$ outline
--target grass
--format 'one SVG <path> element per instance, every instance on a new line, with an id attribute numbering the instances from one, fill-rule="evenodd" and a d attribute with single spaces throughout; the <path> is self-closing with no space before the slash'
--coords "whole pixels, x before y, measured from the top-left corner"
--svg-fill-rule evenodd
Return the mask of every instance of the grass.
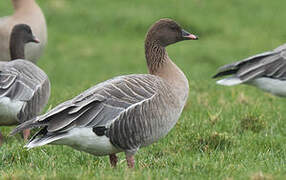
<path id="1" fill-rule="evenodd" d="M 76 95 L 91 86 L 117 75 L 135 73 L 147 73 L 143 47 L 145 33 L 151 24 L 162 17 L 170 17 L 179 22 L 183 28 L 200 36 L 200 40 L 183 42 L 171 46 L 167 48 L 169 55 L 185 73 L 189 80 L 190 86 L 190 92 L 187 104 L 176 126 L 166 137 L 157 143 L 142 149 L 136 155 L 136 170 L 127 169 L 123 154 L 120 154 L 119 166 L 115 169 L 110 168 L 107 157 L 97 157 L 62 146 L 46 146 L 28 151 L 22 148 L 24 143 L 19 136 L 13 137 L 6 136 L 13 127 L 1 127 L 6 139 L 5 143 L 0 149 L 0 179 L 188 179 L 286 179 L 286 122 L 285 99 L 275 97 L 249 86 L 223 87 L 216 85 L 214 80 L 210 78 L 219 66 L 261 52 L 272 49 L 286 42 L 286 26 L 284 22 L 286 18 L 286 5 L 284 0 L 269 1 L 265 0 L 223 0 L 217 1 L 195 0 L 147 0 L 143 1 L 135 0 L 120 1 L 116 0 L 87 0 L 83 1 L 73 0 L 37 0 L 46 15 L 49 34 L 48 45 L 43 56 L 39 62 L 39 66 L 48 74 L 52 85 L 52 92 L 48 107 L 52 107 Z M 0 17 L 12 12 L 11 5 L 6 1 L 0 1 Z"/>

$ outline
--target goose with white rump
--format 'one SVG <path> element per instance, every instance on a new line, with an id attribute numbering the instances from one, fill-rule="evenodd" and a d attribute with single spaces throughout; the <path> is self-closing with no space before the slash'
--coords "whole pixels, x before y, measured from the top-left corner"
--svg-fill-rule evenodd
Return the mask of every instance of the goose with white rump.
<path id="1" fill-rule="evenodd" d="M 47 104 L 50 93 L 50 83 L 46 74 L 38 67 L 30 61 L 25 60 L 24 52 L 25 44 L 30 42 L 37 43 L 40 41 L 32 34 L 31 28 L 25 24 L 18 24 L 20 25 L 15 25 L 12 31 L 10 41 L 10 45 L 11 61 L 0 61 L 0 126 L 6 126 L 17 125 L 35 117 L 41 112 L 46 104 Z M 30 133 L 28 129 L 23 130 L 23 138 L 27 140 Z M 0 132 L 0 144 L 2 144 L 3 135 Z"/>
<path id="2" fill-rule="evenodd" d="M 11 0 L 13 5 L 14 11 L 13 15 L 9 16 L 1 17 L 0 20 L 0 61 L 6 61 L 10 60 L 10 53 L 9 44 L 10 36 L 13 27 L 17 24 L 25 24 L 29 25 L 35 35 L 40 41 L 39 43 L 28 43 L 25 48 L 25 59 L 35 63 L 39 59 L 42 54 L 46 44 L 47 40 L 47 28 L 45 18 L 43 13 L 41 9 L 34 0 Z"/>
<path id="3" fill-rule="evenodd" d="M 134 155 L 141 147 L 147 146 L 157 141 L 168 133 L 176 123 L 182 111 L 187 99 L 189 90 L 188 81 L 183 72 L 172 62 L 167 53 L 165 47 L 180 41 L 198 39 L 195 35 L 191 34 L 184 30 L 174 21 L 170 19 L 161 19 L 154 24 L 149 30 L 146 36 L 145 45 L 145 52 L 149 74 L 135 74 L 116 77 L 101 83 L 85 91 L 72 99 L 60 104 L 45 114 L 39 116 L 18 126 L 10 134 L 14 134 L 24 129 L 28 128 L 43 127 L 30 140 L 25 147 L 31 148 L 48 144 L 67 145 L 79 150 L 87 152 L 97 156 L 109 155 L 110 162 L 111 166 L 116 167 L 117 159 L 116 153 L 125 152 L 128 167 L 133 168 L 135 164 Z"/>
<path id="4" fill-rule="evenodd" d="M 277 96 L 286 97 L 286 43 L 273 50 L 255 55 L 240 61 L 236 62 L 220 67 L 217 74 L 212 77 L 216 78 L 230 75 L 231 76 L 217 81 L 217 84 L 228 86 L 231 86 L 241 84 L 246 84 L 256 86 L 264 91 L 268 92 Z"/>

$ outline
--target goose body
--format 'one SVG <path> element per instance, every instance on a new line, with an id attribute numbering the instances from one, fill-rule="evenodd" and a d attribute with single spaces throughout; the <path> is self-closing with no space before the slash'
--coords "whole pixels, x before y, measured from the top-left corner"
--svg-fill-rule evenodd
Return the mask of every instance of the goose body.
<path id="1" fill-rule="evenodd" d="M 24 24 L 21 24 L 14 26 L 11 34 L 9 47 L 11 55 L 11 61 L 0 61 L 0 126 L 17 125 L 35 117 L 40 114 L 44 107 L 47 103 L 50 95 L 50 83 L 48 78 L 44 71 L 42 70 L 33 63 L 29 61 L 25 60 L 24 54 L 24 47 L 26 43 L 31 42 L 38 42 L 38 39 L 35 38 L 30 27 Z M 27 139 L 29 134 L 29 130 L 24 130 L 24 139 Z M 2 142 L 2 136 L 0 132 L 0 145 Z"/>
<path id="2" fill-rule="evenodd" d="M 47 28 L 45 18 L 40 7 L 36 4 L 35 0 L 11 0 L 14 8 L 14 14 L 10 16 L 7 16 L 0 18 L 0 61 L 7 61 L 11 59 L 10 54 L 9 44 L 10 36 L 12 29 L 16 24 L 21 24 L 23 23 L 29 25 L 36 37 L 38 37 L 40 41 L 38 44 L 32 43 L 27 44 L 25 48 L 25 59 L 31 61 L 35 63 L 40 57 L 42 54 L 47 41 Z"/>
<path id="3" fill-rule="evenodd" d="M 219 77 L 230 76 L 228 77 L 217 81 L 217 84 L 228 86 L 231 86 L 241 84 L 246 84 L 254 86 L 259 88 L 265 91 L 275 95 L 285 97 L 286 95 L 286 44 L 282 45 L 272 51 L 266 52 L 252 56 L 241 61 L 235 62 L 231 64 L 228 64 L 219 68 L 218 73 L 213 77 L 215 78 Z"/>
<path id="4" fill-rule="evenodd" d="M 134 167 L 134 160 L 133 155 L 137 152 L 139 148 L 150 145 L 166 135 L 176 123 L 182 111 L 188 96 L 189 88 L 187 79 L 184 74 L 171 60 L 168 56 L 164 47 L 181 40 L 190 39 L 195 39 L 195 36 L 184 31 L 184 37 L 180 27 L 174 21 L 167 19 L 163 19 L 154 24 L 150 29 L 146 37 L 145 50 L 147 62 L 150 74 L 136 74 L 121 76 L 105 81 L 85 91 L 72 99 L 60 104 L 45 114 L 39 116 L 18 126 L 12 133 L 13 134 L 26 128 L 43 127 L 28 143 L 26 147 L 31 148 L 48 144 L 61 144 L 70 146 L 76 149 L 90 153 L 99 156 L 109 154 L 111 165 L 115 166 L 117 161 L 116 153 L 121 152 L 125 152 L 127 161 L 129 167 Z M 157 32 L 164 34 L 163 39 L 156 39 L 152 33 Z M 158 44 L 157 40 L 159 40 L 164 44 Z"/>
<path id="5" fill-rule="evenodd" d="M 40 136 L 32 140 L 27 146 L 28 148 L 49 143 L 62 144 L 68 145 L 80 150 L 90 149 L 87 151 L 96 155 L 108 155 L 110 151 L 105 151 L 99 152 L 97 148 L 102 149 L 93 140 L 98 139 L 99 142 L 108 139 L 112 143 L 109 150 L 122 151 L 121 148 L 135 153 L 139 147 L 143 147 L 151 144 L 167 134 L 177 121 L 187 98 L 179 100 L 169 84 L 159 77 L 152 75 L 141 75 L 129 75 L 117 77 L 97 85 L 91 88 L 74 98 L 61 104 L 42 116 L 37 117 L 39 123 L 45 123 L 45 119 L 49 119 L 46 131 L 52 132 L 50 137 L 48 132 L 44 138 Z M 85 133 L 91 135 L 90 138 L 80 139 L 79 136 L 83 136 Z M 57 120 L 60 116 L 61 121 Z M 121 126 L 124 122 L 124 127 Z"/>
<path id="6" fill-rule="evenodd" d="M 47 76 L 42 70 L 32 63 L 26 60 L 19 59 L 7 62 L 0 62 L 0 125 L 16 125 L 23 122 L 28 120 L 34 117 L 40 113 L 46 104 L 48 100 L 50 92 L 50 84 Z"/>

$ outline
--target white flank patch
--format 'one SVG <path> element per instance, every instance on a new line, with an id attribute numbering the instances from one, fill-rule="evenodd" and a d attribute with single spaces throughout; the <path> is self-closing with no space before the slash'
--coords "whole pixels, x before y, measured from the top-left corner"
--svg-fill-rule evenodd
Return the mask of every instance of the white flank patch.
<path id="1" fill-rule="evenodd" d="M 106 155 L 119 152 L 120 150 L 114 147 L 111 143 L 109 139 L 105 135 L 101 136 L 97 136 L 92 130 L 92 128 L 75 128 L 71 130 L 70 130 L 67 135 L 66 135 L 62 138 L 52 142 L 52 144 L 55 144 L 59 145 L 61 144 L 70 146 L 78 150 L 84 151 L 98 156 L 105 155 Z"/>
<path id="2" fill-rule="evenodd" d="M 279 96 L 286 96 L 286 81 L 279 80 L 275 79 L 267 78 L 259 78 L 257 79 L 256 79 L 247 83 L 248 84 L 255 86 L 265 91 L 273 94 Z"/>
<path id="3" fill-rule="evenodd" d="M 220 85 L 231 86 L 241 84 L 242 82 L 239 78 L 233 77 L 229 77 L 224 79 L 222 79 L 215 82 Z"/>
<path id="4" fill-rule="evenodd" d="M 11 101 L 11 99 L 7 97 L 1 97 L 0 100 L 0 125 L 15 125 L 13 124 L 17 123 L 17 115 L 20 111 L 24 103 L 23 101 Z"/>

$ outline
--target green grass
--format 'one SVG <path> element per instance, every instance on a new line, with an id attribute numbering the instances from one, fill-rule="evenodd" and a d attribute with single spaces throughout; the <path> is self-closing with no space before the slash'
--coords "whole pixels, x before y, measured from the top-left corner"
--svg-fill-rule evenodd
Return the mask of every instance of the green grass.
<path id="1" fill-rule="evenodd" d="M 176 126 L 164 139 L 146 148 L 141 149 L 136 155 L 136 170 L 127 169 L 123 153 L 119 155 L 120 159 L 118 167 L 114 169 L 110 168 L 107 157 L 97 157 L 62 146 L 46 146 L 28 151 L 22 148 L 24 144 L 20 136 L 12 137 L 6 136 L 13 127 L 1 127 L 6 139 L 5 143 L 0 149 L 0 179 L 141 179 L 286 179 L 286 122 L 285 99 L 275 97 L 249 86 L 223 87 L 216 85 L 214 80 L 210 78 L 219 66 L 261 52 L 272 49 L 286 42 L 286 4 L 284 0 L 269 1 L 265 0 L 221 0 L 217 1 L 195 0 L 127 0 L 123 1 L 113 0 L 38 0 L 46 16 L 49 35 L 48 45 L 43 56 L 39 62 L 39 66 L 48 74 L 52 85 L 52 92 L 48 107 L 52 107 L 76 95 L 91 86 L 117 75 L 147 72 L 143 46 L 145 34 L 150 25 L 162 17 L 170 17 L 179 22 L 183 28 L 200 36 L 200 40 L 182 42 L 167 48 L 169 55 L 188 77 L 190 85 L 190 92 L 188 102 Z M 0 17 L 11 13 L 11 4 L 7 1 L 0 1 Z"/>

